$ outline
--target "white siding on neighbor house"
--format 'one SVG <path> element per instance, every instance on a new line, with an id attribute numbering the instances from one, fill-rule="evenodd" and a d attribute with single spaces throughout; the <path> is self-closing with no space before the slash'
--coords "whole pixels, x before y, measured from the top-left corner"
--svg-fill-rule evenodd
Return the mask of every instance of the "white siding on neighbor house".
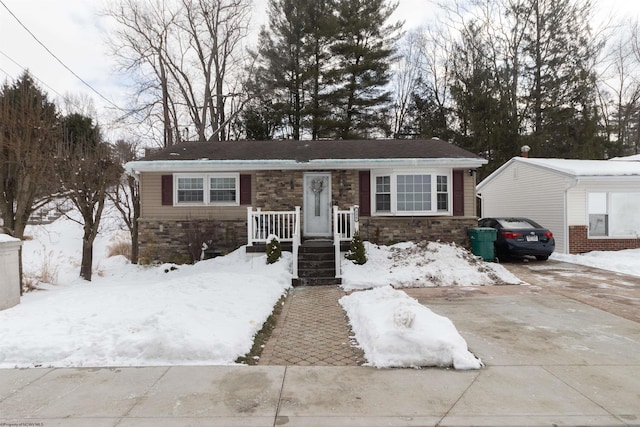
<path id="1" fill-rule="evenodd" d="M 580 185 L 576 185 L 578 186 L 570 188 L 567 192 L 567 226 L 581 226 L 588 225 L 587 212 L 587 193 L 585 187 Z"/>
<path id="2" fill-rule="evenodd" d="M 482 217 L 518 216 L 530 218 L 553 232 L 556 242 L 556 252 L 568 253 L 567 234 L 568 230 L 565 215 L 565 191 L 572 180 L 562 174 L 519 162 L 513 162 L 508 165 L 484 187 L 480 190 Z"/>

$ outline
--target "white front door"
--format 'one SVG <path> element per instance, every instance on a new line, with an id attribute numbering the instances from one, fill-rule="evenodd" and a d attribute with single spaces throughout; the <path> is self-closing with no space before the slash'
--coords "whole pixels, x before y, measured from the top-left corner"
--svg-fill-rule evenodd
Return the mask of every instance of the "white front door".
<path id="1" fill-rule="evenodd" d="M 303 215 L 304 223 L 303 231 L 305 236 L 316 237 L 331 237 L 331 173 L 317 172 L 319 173 L 304 173 L 304 180 Z"/>

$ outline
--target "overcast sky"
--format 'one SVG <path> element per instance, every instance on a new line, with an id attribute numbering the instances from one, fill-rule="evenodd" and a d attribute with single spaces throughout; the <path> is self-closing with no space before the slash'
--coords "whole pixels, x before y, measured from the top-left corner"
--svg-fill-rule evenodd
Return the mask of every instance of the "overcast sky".
<path id="1" fill-rule="evenodd" d="M 122 79 L 115 71 L 105 43 L 107 30 L 105 19 L 98 15 L 102 1 L 86 0 L 0 0 L 0 81 L 15 79 L 26 68 L 38 79 L 42 88 L 48 92 L 51 98 L 56 98 L 69 94 L 89 94 L 94 100 L 101 116 L 107 103 L 100 95 L 117 105 L 125 106 L 125 93 Z M 418 26 L 432 18 L 435 9 L 431 0 L 400 0 L 395 17 L 406 21 L 405 29 Z M 599 0 L 601 9 L 607 12 L 614 11 L 619 16 L 638 17 L 640 9 L 640 0 Z M 255 0 L 253 25 L 257 28 L 264 21 L 266 0 Z M 59 62 L 22 27 L 11 13 L 15 15 L 29 31 L 71 70 L 70 72 Z M 99 95 L 73 75 L 71 71 L 97 91 Z"/>

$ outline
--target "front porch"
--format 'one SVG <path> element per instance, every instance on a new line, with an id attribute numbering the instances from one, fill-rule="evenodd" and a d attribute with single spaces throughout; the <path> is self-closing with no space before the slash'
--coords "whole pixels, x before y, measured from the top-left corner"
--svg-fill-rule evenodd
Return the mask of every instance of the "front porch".
<path id="1" fill-rule="evenodd" d="M 281 244 L 283 250 L 291 251 L 293 255 L 292 278 L 294 285 L 333 284 L 339 284 L 341 275 L 340 267 L 341 257 L 341 252 L 348 250 L 350 242 L 359 230 L 358 205 L 351 207 L 347 210 L 341 210 L 335 205 L 332 210 L 331 221 L 332 236 L 314 236 L 303 240 L 301 222 L 301 210 L 298 206 L 292 211 L 264 211 L 259 208 L 255 210 L 251 207 L 247 208 L 247 245 L 245 250 L 249 253 L 264 252 L 267 243 L 275 237 Z"/>

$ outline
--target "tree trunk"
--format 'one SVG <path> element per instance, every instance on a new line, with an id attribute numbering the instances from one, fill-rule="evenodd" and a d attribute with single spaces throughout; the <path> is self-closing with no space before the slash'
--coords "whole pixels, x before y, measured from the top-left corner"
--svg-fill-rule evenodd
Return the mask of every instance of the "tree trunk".
<path id="1" fill-rule="evenodd" d="M 82 257 L 81 266 L 80 277 L 87 281 L 91 281 L 92 277 L 93 246 L 93 242 L 89 236 L 86 236 L 86 231 L 83 238 Z"/>

